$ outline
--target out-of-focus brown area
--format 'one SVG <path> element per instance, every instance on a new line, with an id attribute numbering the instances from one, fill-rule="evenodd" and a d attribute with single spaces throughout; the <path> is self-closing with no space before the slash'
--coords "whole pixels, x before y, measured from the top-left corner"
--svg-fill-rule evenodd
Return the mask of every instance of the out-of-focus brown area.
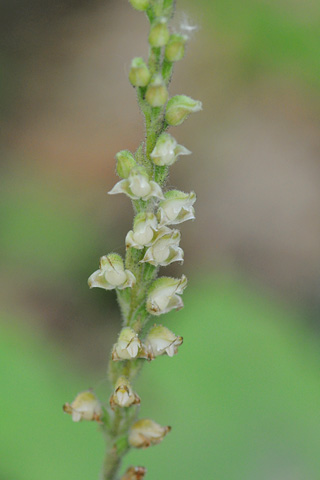
<path id="1" fill-rule="evenodd" d="M 132 56 L 146 55 L 147 23 L 143 16 L 129 8 L 126 1 L 80 2 L 63 0 L 49 3 L 20 1 L 4 3 L 1 23 L 2 179 L 5 205 L 9 205 L 7 227 L 3 240 L 4 266 L 2 281 L 5 302 L 20 308 L 22 304 L 45 320 L 66 340 L 75 339 L 82 347 L 83 335 L 88 329 L 88 316 L 97 320 L 90 324 L 94 340 L 104 326 L 105 315 L 114 317 L 116 304 L 108 297 L 107 313 L 102 313 L 101 304 L 107 302 L 98 292 L 87 292 L 85 279 L 97 265 L 98 257 L 110 250 L 123 251 L 123 239 L 130 226 L 132 215 L 129 199 L 105 195 L 115 182 L 114 155 L 122 148 L 135 150 L 143 134 L 142 118 L 138 111 L 134 91 L 126 78 Z M 265 23 L 261 34 L 258 15 L 256 25 L 251 24 L 245 14 L 236 21 L 236 12 L 226 16 L 222 4 L 182 2 L 179 8 L 190 12 L 191 24 L 194 20 L 200 27 L 189 42 L 186 59 L 176 65 L 170 94 L 185 93 L 203 101 L 203 113 L 192 117 L 173 134 L 194 153 L 192 157 L 184 158 L 173 167 L 169 185 L 188 191 L 193 188 L 198 194 L 196 223 L 182 225 L 186 271 L 241 270 L 282 297 L 307 308 L 313 316 L 320 306 L 319 288 L 320 246 L 319 86 L 313 80 L 312 64 L 299 63 L 299 31 L 313 32 L 317 4 L 311 2 L 301 10 L 300 4 L 282 1 L 269 5 L 253 3 L 261 13 L 265 7 Z M 50 236 L 51 212 L 58 216 L 63 213 L 66 230 L 59 233 L 59 221 Z M 274 45 L 277 29 L 281 32 L 281 21 L 291 25 Z M 291 31 L 293 45 L 287 48 L 288 58 L 283 55 Z M 66 241 L 69 228 L 75 238 Z M 32 221 L 41 226 L 34 232 Z"/>

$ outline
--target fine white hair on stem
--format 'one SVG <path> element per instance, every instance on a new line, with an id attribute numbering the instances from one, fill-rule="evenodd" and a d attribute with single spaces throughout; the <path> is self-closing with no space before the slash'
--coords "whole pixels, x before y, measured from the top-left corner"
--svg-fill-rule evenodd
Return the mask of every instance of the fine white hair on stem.
<path id="1" fill-rule="evenodd" d="M 199 25 L 194 21 L 188 13 L 184 12 L 181 12 L 177 15 L 175 25 L 176 30 L 190 38 L 200 29 Z"/>

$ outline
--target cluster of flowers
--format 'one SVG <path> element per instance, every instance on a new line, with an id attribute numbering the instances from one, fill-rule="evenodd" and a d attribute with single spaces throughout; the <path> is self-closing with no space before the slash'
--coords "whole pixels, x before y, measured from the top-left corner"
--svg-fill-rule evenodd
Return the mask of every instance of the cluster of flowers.
<path id="1" fill-rule="evenodd" d="M 194 206 L 197 197 L 194 192 L 187 193 L 177 190 L 162 191 L 162 181 L 157 181 L 154 173 L 158 167 L 166 168 L 174 164 L 181 155 L 187 155 L 191 153 L 188 149 L 181 145 L 166 131 L 159 135 L 147 160 L 152 168 L 147 168 L 145 162 L 125 149 L 116 155 L 118 175 L 121 179 L 108 194 L 123 193 L 142 206 L 134 219 L 133 227 L 125 237 L 126 248 L 141 251 L 139 264 L 147 263 L 156 268 L 168 265 L 176 261 L 183 262 L 183 251 L 180 245 L 180 232 L 172 226 L 194 218 Z M 143 100 L 151 108 L 164 107 L 164 127 L 180 125 L 191 113 L 201 110 L 202 103 L 184 95 L 176 95 L 168 101 L 167 80 L 159 71 L 153 76 L 143 58 L 135 58 L 132 62 L 129 77 L 131 84 L 135 87 L 144 89 Z M 128 323 L 121 331 L 112 351 L 112 361 L 116 362 L 137 359 L 152 360 L 161 355 L 173 357 L 184 340 L 162 325 L 153 325 L 142 341 L 137 332 Z M 182 295 L 187 283 L 187 278 L 183 274 L 181 279 L 163 276 L 152 281 L 145 293 L 145 308 L 149 315 L 158 316 L 183 307 Z M 111 253 L 100 258 L 100 268 L 90 276 L 88 281 L 90 288 L 96 287 L 108 290 L 116 289 L 120 291 L 129 288 L 134 289 L 137 282 L 135 274 L 125 267 L 125 263 L 121 256 L 116 253 Z M 169 18 L 161 17 L 150 26 L 149 43 L 152 48 L 164 47 L 163 58 L 169 65 L 183 57 L 185 44 L 187 37 L 179 34 L 170 34 L 167 24 Z M 134 423 L 130 430 L 128 440 L 130 445 L 139 448 L 144 448 L 159 443 L 170 430 L 167 426 L 163 427 L 149 419 L 143 419 Z M 99 422 L 102 416 L 101 404 L 90 390 L 79 394 L 73 402 L 64 406 L 66 412 L 71 414 L 74 421 L 87 420 L 94 420 Z M 140 398 L 132 389 L 129 379 L 122 374 L 117 380 L 110 401 L 111 409 L 129 407 L 140 403 Z M 149 0 L 129 0 L 136 10 L 146 11 L 150 4 Z"/>

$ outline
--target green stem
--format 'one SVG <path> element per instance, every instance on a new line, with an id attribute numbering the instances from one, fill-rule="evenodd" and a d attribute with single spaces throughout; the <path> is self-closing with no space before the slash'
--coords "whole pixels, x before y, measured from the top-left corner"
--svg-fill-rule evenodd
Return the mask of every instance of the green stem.
<path id="1" fill-rule="evenodd" d="M 136 276 L 136 283 L 134 287 L 117 292 L 118 301 L 125 325 L 130 326 L 138 333 L 145 327 L 149 318 L 145 305 L 148 290 L 151 283 L 157 276 L 158 269 L 147 263 L 140 263 L 146 249 L 140 250 L 129 248 L 126 253 L 125 266 Z M 130 448 L 128 441 L 129 431 L 137 416 L 138 407 L 131 406 L 130 408 L 124 408 L 116 407 L 110 418 L 108 426 L 108 444 L 103 465 L 102 480 L 116 480 L 122 460 Z M 137 93 L 139 106 L 145 118 L 146 134 L 145 144 L 140 146 L 136 154 L 137 161 L 145 167 L 149 175 L 162 185 L 165 181 L 168 171 L 167 167 L 155 167 L 150 156 L 160 135 L 167 127 L 164 118 L 165 107 L 150 108 L 145 99 L 146 87 L 139 87 Z M 137 376 L 146 360 L 139 359 L 114 362 L 110 357 L 108 371 L 110 380 L 114 386 L 119 376 L 124 375 L 131 381 Z M 165 82 L 169 83 L 172 72 L 172 64 L 162 60 L 162 48 L 150 47 L 148 65 L 152 75 L 162 74 Z M 174 0 L 157 0 L 146 12 L 151 25 L 159 17 L 164 16 L 168 18 L 173 14 Z M 136 212 L 155 211 L 155 203 L 151 201 L 136 200 L 132 203 Z"/>

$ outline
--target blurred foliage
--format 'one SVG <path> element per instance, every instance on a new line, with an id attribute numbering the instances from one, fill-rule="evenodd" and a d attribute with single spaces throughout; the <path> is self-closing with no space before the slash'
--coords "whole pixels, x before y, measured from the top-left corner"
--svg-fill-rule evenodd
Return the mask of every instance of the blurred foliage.
<path id="1" fill-rule="evenodd" d="M 172 359 L 163 357 L 147 365 L 139 381 L 138 391 L 142 398 L 141 417 L 150 416 L 160 423 L 173 425 L 173 431 L 160 446 L 130 453 L 127 463 L 143 464 L 148 467 L 150 478 L 184 479 L 205 478 L 216 478 L 228 480 L 283 478 L 317 480 L 320 467 L 318 448 L 320 437 L 320 425 L 316 420 L 320 413 L 320 386 L 319 371 L 320 359 L 316 340 L 301 324 L 299 315 L 255 292 L 239 279 L 219 275 L 214 279 L 194 279 L 185 295 L 185 309 L 165 319 L 166 325 L 185 337 L 185 343 L 177 356 Z M 12 326 L 13 320 L 9 314 L 3 312 L 1 326 L 0 372 L 5 391 L 1 396 L 1 432 L 0 447 L 1 455 L 0 478 L 22 480 L 97 478 L 103 454 L 103 445 L 95 424 L 73 424 L 70 418 L 62 413 L 61 407 L 64 402 L 72 400 L 77 392 L 95 385 L 92 377 L 103 379 L 103 371 L 92 373 L 90 381 L 79 371 L 71 371 L 66 354 L 34 332 Z M 106 385 L 96 389 L 101 397 L 106 397 Z"/>
<path id="2" fill-rule="evenodd" d="M 304 2 L 247 0 L 240 2 L 233 0 L 217 0 L 210 2 L 200 0 L 196 6 L 202 5 L 203 18 L 199 15 L 200 23 L 205 22 L 207 33 L 212 35 L 214 44 L 212 48 L 222 50 L 227 59 L 231 60 L 233 67 L 238 69 L 244 80 L 248 81 L 267 74 L 275 74 L 289 76 L 291 81 L 305 83 L 312 87 L 320 89 L 320 58 L 319 54 L 320 44 L 320 3 L 314 1 Z M 197 13 L 194 6 L 190 5 L 193 10 Z"/>

